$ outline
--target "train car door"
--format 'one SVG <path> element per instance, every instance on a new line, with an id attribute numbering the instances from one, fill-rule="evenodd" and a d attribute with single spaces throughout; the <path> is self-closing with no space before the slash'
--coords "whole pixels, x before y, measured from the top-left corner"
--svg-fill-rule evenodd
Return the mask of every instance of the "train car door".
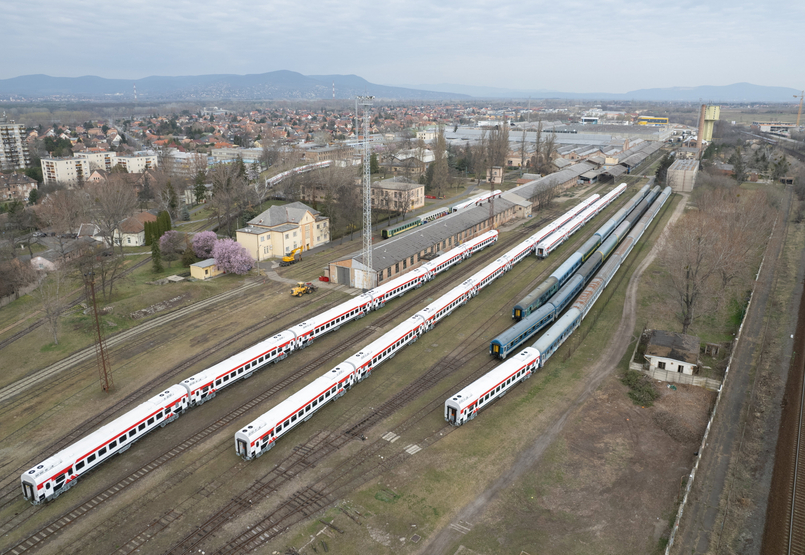
<path id="1" fill-rule="evenodd" d="M 23 482 L 22 487 L 23 485 L 23 494 L 25 498 L 30 500 L 31 501 L 35 501 L 34 490 L 33 486 L 29 483 Z"/>
<path id="2" fill-rule="evenodd" d="M 457 409 L 453 407 L 448 406 L 448 421 L 453 424 L 457 423 L 456 422 Z"/>
<path id="3" fill-rule="evenodd" d="M 247 445 L 245 441 L 241 439 L 237 439 L 237 448 L 238 454 L 244 456 L 248 455 L 248 450 Z"/>

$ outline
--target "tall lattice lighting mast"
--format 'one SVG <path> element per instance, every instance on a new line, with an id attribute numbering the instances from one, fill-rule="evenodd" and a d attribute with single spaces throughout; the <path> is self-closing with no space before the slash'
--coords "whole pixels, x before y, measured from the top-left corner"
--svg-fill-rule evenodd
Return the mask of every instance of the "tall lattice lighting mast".
<path id="1" fill-rule="evenodd" d="M 369 278 L 368 288 L 373 288 L 376 284 L 376 275 L 373 269 L 372 262 L 372 228 L 371 205 L 371 152 L 369 140 L 369 127 L 371 112 L 369 108 L 373 105 L 372 101 L 375 96 L 357 96 L 363 109 L 363 128 L 364 138 L 363 161 L 363 258 L 363 264 L 366 266 Z"/>

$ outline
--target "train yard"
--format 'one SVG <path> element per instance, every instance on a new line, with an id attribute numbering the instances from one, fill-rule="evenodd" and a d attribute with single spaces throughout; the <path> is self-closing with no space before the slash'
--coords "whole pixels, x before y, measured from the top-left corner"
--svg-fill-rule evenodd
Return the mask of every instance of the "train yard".
<path id="1" fill-rule="evenodd" d="M 240 554 L 271 541 L 296 523 L 333 505 L 368 481 L 381 477 L 423 449 L 455 434 L 440 418 L 445 397 L 488 371 L 495 363 L 486 353 L 489 339 L 511 322 L 511 306 L 562 263 L 561 252 L 569 253 L 580 246 L 595 226 L 570 239 L 555 257 L 540 261 L 529 257 L 413 345 L 376 370 L 373 376 L 326 410 L 327 416 L 311 420 L 260 460 L 245 462 L 233 455 L 232 429 L 276 402 L 433 299 L 533 232 L 542 220 L 502 235 L 498 245 L 479 253 L 427 285 L 367 316 L 317 340 L 315 345 L 241 383 L 220 393 L 215 401 L 189 413 L 170 426 L 144 439 L 138 446 L 87 476 L 79 486 L 51 504 L 36 507 L 22 505 L 16 480 L 3 483 L 0 529 L 7 552 L 129 553 L 149 542 L 148 552 L 190 553 L 199 551 Z M 187 334 L 186 345 L 196 343 L 192 358 L 176 357 L 170 371 L 151 376 L 130 394 L 132 401 L 158 383 L 165 384 L 194 367 L 209 353 L 240 348 L 265 332 L 280 329 L 290 320 L 277 313 L 273 318 L 245 324 L 250 334 L 246 341 L 235 332 L 215 337 L 191 324 L 177 325 L 176 334 Z M 114 414 L 100 411 L 71 430 L 60 429 L 49 434 L 53 439 L 70 433 L 75 438 Z M 46 409 L 18 428 L 20 436 L 52 425 L 53 417 Z M 57 442 L 50 442 L 12 464 L 20 469 L 55 449 Z M 335 303 L 335 299 L 316 297 L 303 301 L 318 311 Z M 262 306 L 253 299 L 236 304 L 239 313 Z M 129 359 L 135 359 L 149 339 L 127 348 Z M 14 408 L 18 415 L 35 401 L 27 398 Z M 78 400 L 86 388 L 75 386 L 71 394 Z M 611 208 L 592 223 L 602 222 L 617 208 Z M 3 437 L 4 447 L 19 441 L 17 437 Z M 213 343 L 199 353 L 198 343 Z"/>

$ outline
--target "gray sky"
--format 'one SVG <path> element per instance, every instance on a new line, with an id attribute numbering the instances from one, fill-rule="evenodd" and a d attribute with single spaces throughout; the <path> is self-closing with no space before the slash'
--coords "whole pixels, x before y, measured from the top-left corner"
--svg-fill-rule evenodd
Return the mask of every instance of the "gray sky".
<path id="1" fill-rule="evenodd" d="M 36 73 L 69 77 L 92 75 L 110 78 L 140 78 L 152 75 L 245 74 L 287 69 L 305 74 L 355 74 L 375 83 L 388 85 L 449 83 L 523 89 L 620 93 L 642 88 L 731 84 L 741 82 L 772 86 L 805 87 L 800 54 L 805 48 L 805 34 L 800 33 L 805 17 L 805 3 L 800 0 L 617 1 L 613 0 L 448 0 L 434 1 L 230 0 L 218 2 L 203 0 L 130 0 L 126 2 L 103 2 L 99 0 L 38 0 L 14 2 L 5 1 L 0 48 L 6 54 L 0 68 L 0 79 Z"/>

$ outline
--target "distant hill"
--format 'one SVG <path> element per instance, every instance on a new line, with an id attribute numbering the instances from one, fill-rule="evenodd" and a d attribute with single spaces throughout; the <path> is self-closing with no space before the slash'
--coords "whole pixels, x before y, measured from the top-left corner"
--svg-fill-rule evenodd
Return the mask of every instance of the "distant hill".
<path id="1" fill-rule="evenodd" d="M 332 98 L 334 82 L 336 98 L 353 98 L 358 94 L 374 95 L 379 98 L 399 100 L 414 99 L 428 99 L 439 100 L 469 97 L 462 94 L 410 89 L 373 84 L 356 75 L 339 75 L 305 76 L 296 72 L 282 70 L 262 74 L 240 75 L 227 74 L 171 77 L 154 76 L 136 80 L 118 79 L 107 79 L 95 76 L 87 76 L 71 78 L 42 75 L 32 75 L 0 80 L 0 99 L 12 96 L 31 99 L 64 98 L 82 99 L 133 100 L 133 88 L 136 83 L 138 99 L 147 100 L 268 100 L 289 99 L 310 100 Z"/>
<path id="2" fill-rule="evenodd" d="M 748 83 L 739 83 L 723 86 L 709 86 L 642 89 L 623 93 L 579 93 L 555 91 L 542 89 L 536 90 L 513 89 L 475 86 L 442 83 L 427 85 L 411 85 L 410 88 L 425 89 L 445 93 L 465 94 L 479 98 L 524 98 L 545 99 L 618 100 L 626 101 L 631 100 L 695 102 L 781 102 L 789 103 L 794 101 L 793 96 L 801 94 L 796 89 L 755 85 Z"/>
<path id="3" fill-rule="evenodd" d="M 220 74 L 192 76 L 153 76 L 135 80 L 121 79 L 107 79 L 95 76 L 87 76 L 71 78 L 42 75 L 30 75 L 0 80 L 0 100 L 12 97 L 33 100 L 56 99 L 132 101 L 135 83 L 138 97 L 142 101 L 183 100 L 209 101 L 220 100 L 312 100 L 332 98 L 334 89 L 336 98 L 345 99 L 365 94 L 392 100 L 444 100 L 478 98 L 512 98 L 602 100 L 632 100 L 698 102 L 794 102 L 793 97 L 800 92 L 792 88 L 760 86 L 747 83 L 737 83 L 733 85 L 642 89 L 623 93 L 575 93 L 542 89 L 530 90 L 451 84 L 392 86 L 374 84 L 356 75 L 303 75 L 294 71 L 282 70 L 267 73 L 246 75 Z"/>

